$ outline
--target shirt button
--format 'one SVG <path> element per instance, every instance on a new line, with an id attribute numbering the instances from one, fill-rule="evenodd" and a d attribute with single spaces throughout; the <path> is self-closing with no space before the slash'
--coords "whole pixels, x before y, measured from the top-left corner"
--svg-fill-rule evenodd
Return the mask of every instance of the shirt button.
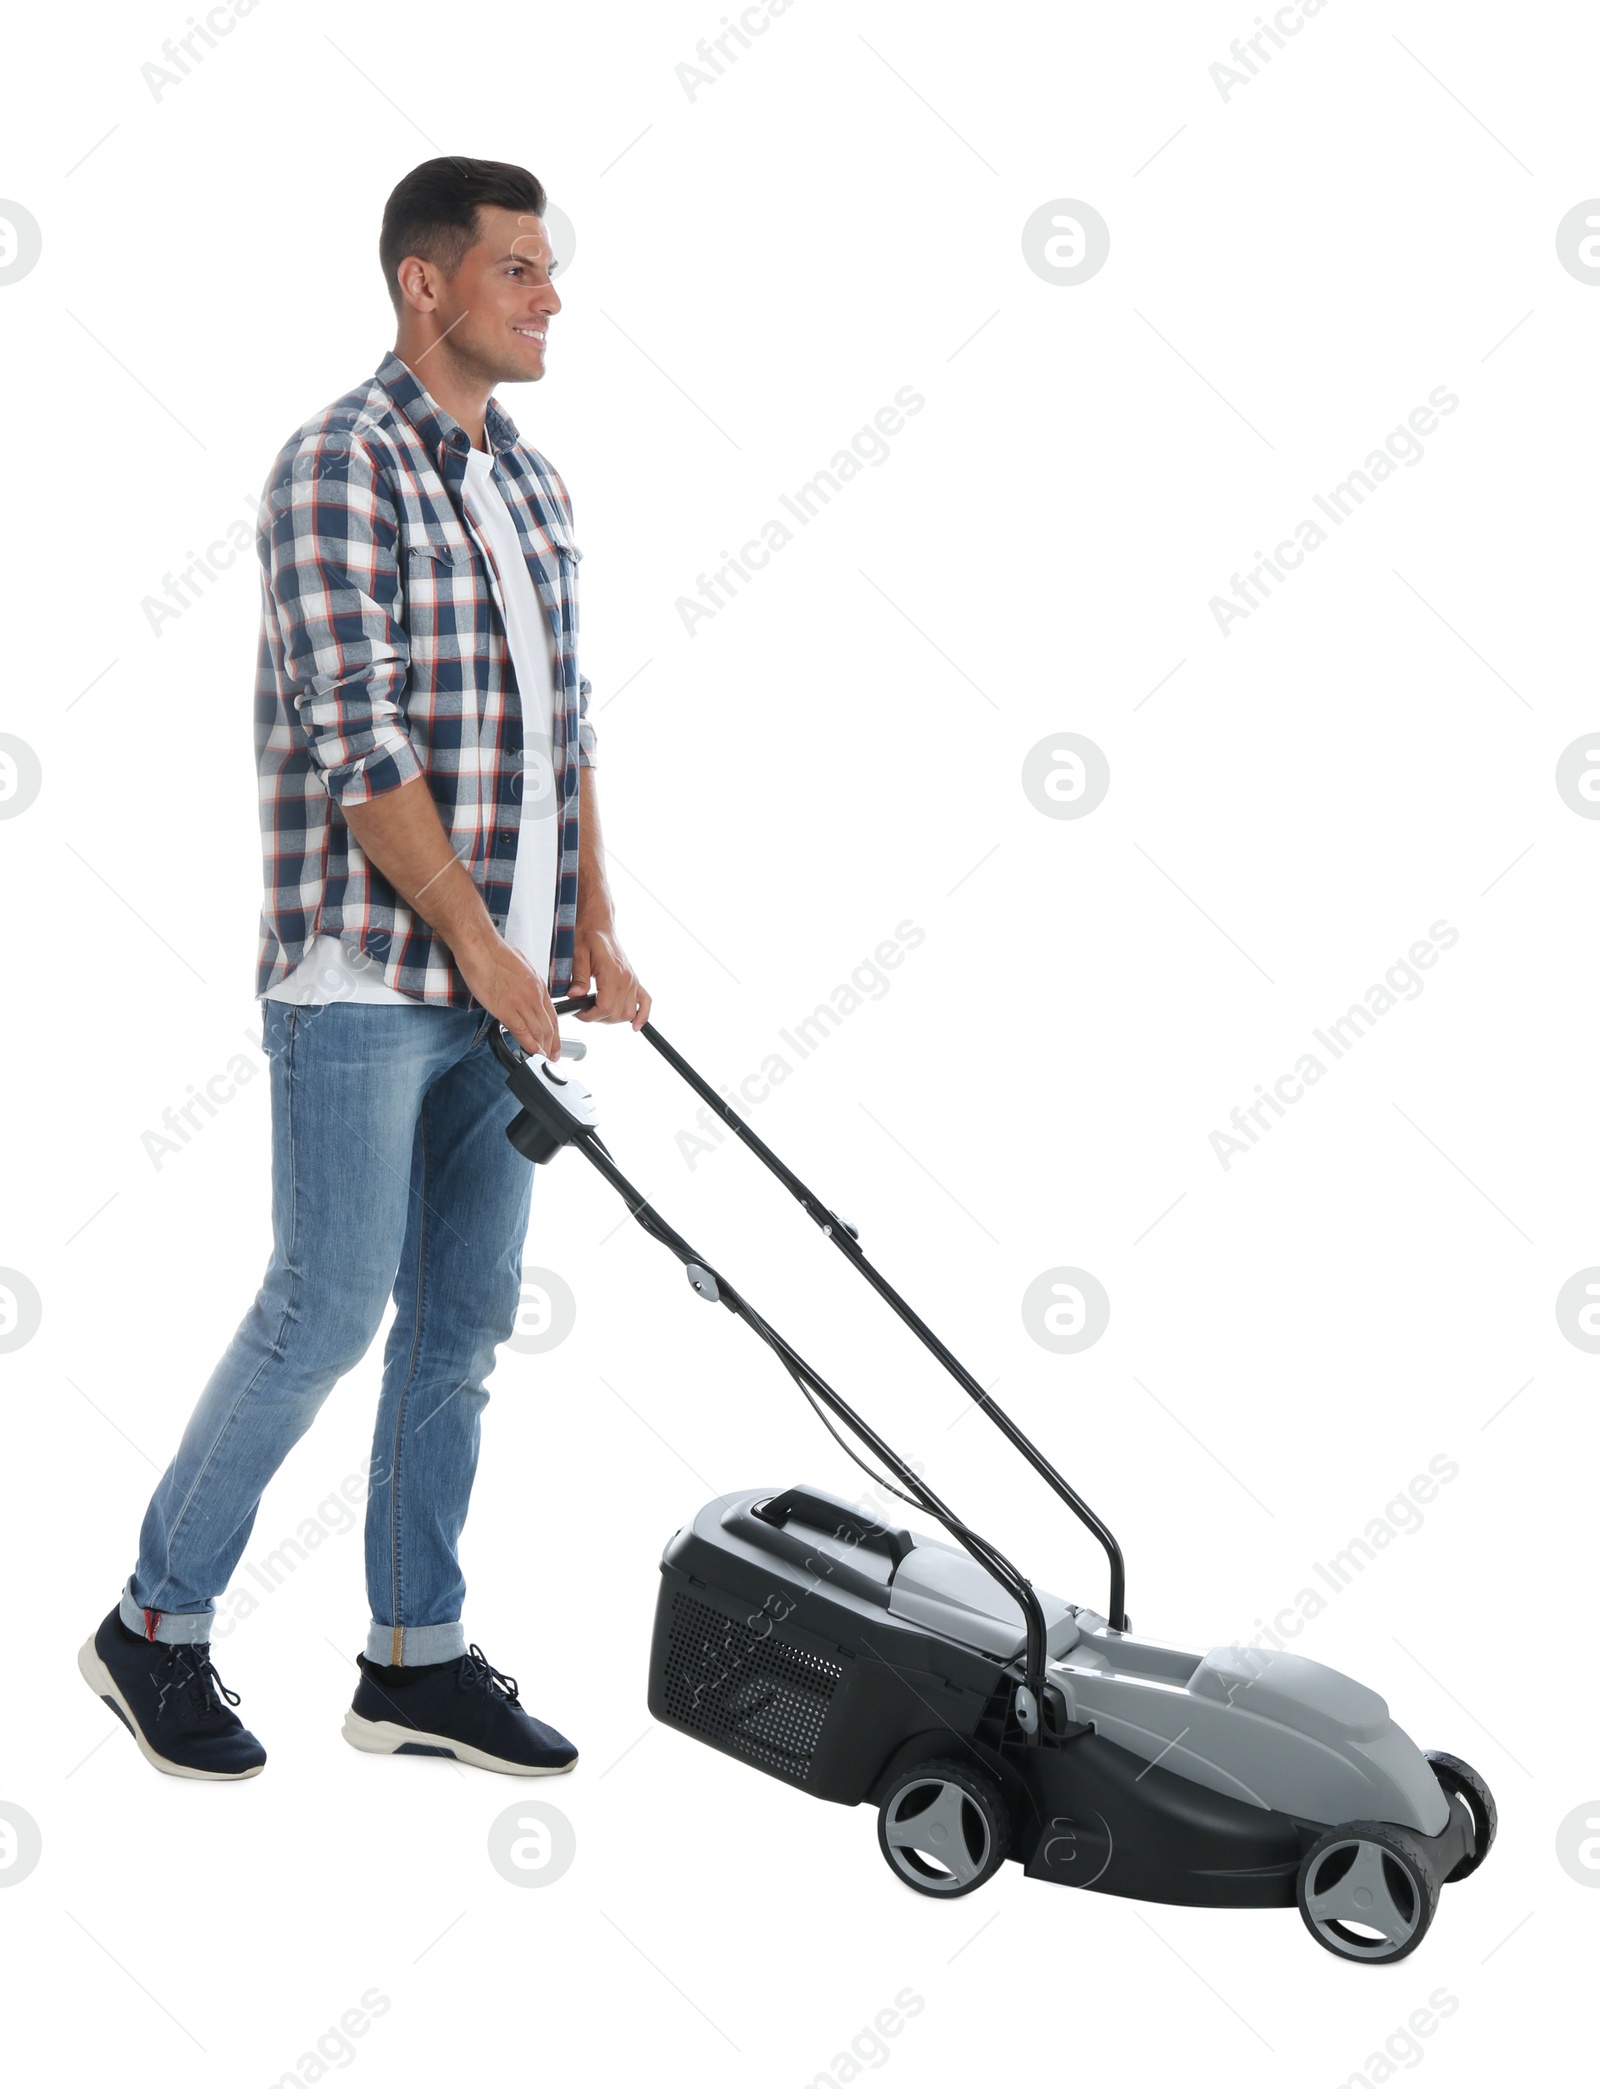
<path id="1" fill-rule="evenodd" d="M 513 830 L 500 830 L 500 840 L 503 842 L 510 842 L 513 838 Z"/>

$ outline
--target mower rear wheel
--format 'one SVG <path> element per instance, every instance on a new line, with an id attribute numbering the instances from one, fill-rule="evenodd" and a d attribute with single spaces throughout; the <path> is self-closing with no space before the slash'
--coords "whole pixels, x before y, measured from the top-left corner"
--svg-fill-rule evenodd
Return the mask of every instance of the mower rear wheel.
<path id="1" fill-rule="evenodd" d="M 1445 1752 L 1429 1750 L 1427 1757 L 1437 1780 L 1449 1798 L 1461 1797 L 1473 1819 L 1474 1831 L 1473 1849 L 1447 1876 L 1445 1883 L 1457 1882 L 1469 1876 L 1482 1863 L 1494 1841 L 1497 1827 L 1497 1811 L 1492 1794 L 1484 1779 L 1465 1761 Z"/>
<path id="2" fill-rule="evenodd" d="M 1305 1855 L 1297 1880 L 1297 1903 L 1308 1931 L 1326 1949 L 1342 1958 L 1373 1963 L 1391 1963 L 1410 1954 L 1423 1939 L 1436 1909 L 1441 1885 L 1422 1850 L 1405 1830 L 1386 1823 L 1359 1821 L 1328 1830 Z"/>
<path id="3" fill-rule="evenodd" d="M 1009 1814 L 1000 1788 L 982 1771 L 949 1759 L 912 1766 L 897 1777 L 879 1809 L 879 1846 L 894 1873 L 913 1890 L 935 1897 L 956 1897 L 976 1890 L 1002 1866 L 1010 1844 Z"/>

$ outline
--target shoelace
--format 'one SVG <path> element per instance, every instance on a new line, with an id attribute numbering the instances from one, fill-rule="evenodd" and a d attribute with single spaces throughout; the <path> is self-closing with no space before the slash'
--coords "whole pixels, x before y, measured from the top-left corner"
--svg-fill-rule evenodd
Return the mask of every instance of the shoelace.
<path id="1" fill-rule="evenodd" d="M 223 1716 L 224 1706 L 235 1707 L 241 1702 L 240 1696 L 225 1685 L 211 1660 L 208 1643 L 191 1646 L 179 1643 L 172 1646 L 163 1664 L 166 1673 L 159 1680 L 158 1718 L 165 1711 L 168 1695 L 175 1688 L 183 1690 L 196 1714 L 201 1718 Z"/>
<path id="2" fill-rule="evenodd" d="M 514 1678 L 493 1668 L 477 1645 L 472 1643 L 462 1661 L 458 1676 L 459 1686 L 463 1688 L 481 1688 L 493 1695 L 498 1689 L 511 1704 L 519 1704 L 518 1686 Z"/>

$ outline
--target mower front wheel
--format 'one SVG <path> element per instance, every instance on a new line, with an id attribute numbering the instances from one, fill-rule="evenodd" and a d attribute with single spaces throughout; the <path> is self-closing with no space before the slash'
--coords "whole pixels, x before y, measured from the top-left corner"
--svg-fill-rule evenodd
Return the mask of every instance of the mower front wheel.
<path id="1" fill-rule="evenodd" d="M 879 1810 L 879 1846 L 896 1877 L 914 1890 L 935 1897 L 955 1897 L 974 1891 L 991 1877 L 1003 1864 L 1010 1845 L 1010 1817 L 1000 1788 L 984 1772 L 955 1761 L 939 1760 L 908 1768 L 895 1779 Z"/>
<path id="2" fill-rule="evenodd" d="M 1306 1854 L 1297 1880 L 1297 1902 L 1307 1930 L 1326 1950 L 1351 1961 L 1389 1964 L 1410 1954 L 1422 1940 L 1437 1908 L 1440 1886 L 1424 1853 L 1404 1830 L 1387 1823 L 1357 1822 L 1327 1831 Z"/>

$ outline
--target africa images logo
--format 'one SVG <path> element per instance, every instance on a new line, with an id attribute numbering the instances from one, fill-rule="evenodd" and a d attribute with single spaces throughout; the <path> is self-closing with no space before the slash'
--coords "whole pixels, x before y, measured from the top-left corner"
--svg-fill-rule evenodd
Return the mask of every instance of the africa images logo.
<path id="1" fill-rule="evenodd" d="M 1235 1158 L 1247 1154 L 1288 1112 L 1288 1108 L 1303 1100 L 1309 1088 L 1325 1077 L 1332 1063 L 1343 1058 L 1403 1000 L 1415 1001 L 1425 989 L 1423 974 L 1459 941 L 1459 932 L 1442 918 L 1431 925 L 1426 937 L 1413 942 L 1405 958 L 1397 959 L 1373 985 L 1339 1017 L 1310 1033 L 1326 1057 L 1308 1049 L 1269 1088 L 1258 1082 L 1254 1101 L 1231 1111 L 1231 1131 L 1212 1130 L 1209 1142 L 1225 1173 Z"/>

